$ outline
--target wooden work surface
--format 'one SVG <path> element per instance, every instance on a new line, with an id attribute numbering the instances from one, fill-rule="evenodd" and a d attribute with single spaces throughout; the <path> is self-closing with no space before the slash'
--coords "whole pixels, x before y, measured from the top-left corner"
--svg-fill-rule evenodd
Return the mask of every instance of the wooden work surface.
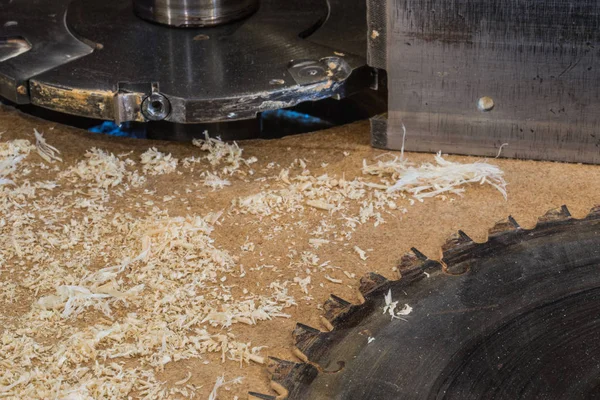
<path id="1" fill-rule="evenodd" d="M 574 217 L 584 217 L 593 205 L 600 203 L 600 167 L 595 166 L 499 159 L 489 161 L 503 168 L 508 186 L 508 201 L 488 185 L 470 185 L 463 197 L 451 196 L 454 200 L 429 199 L 411 206 L 406 202 L 407 213 L 388 213 L 384 215 L 385 223 L 375 227 L 373 223 L 366 223 L 357 227 L 347 245 L 325 245 L 316 249 L 309 246 L 310 229 L 285 230 L 270 240 L 263 240 L 264 232 L 276 232 L 292 215 L 275 220 L 251 215 L 226 215 L 212 234 L 216 246 L 238 256 L 240 263 L 249 266 L 265 263 L 278 265 L 277 274 L 265 270 L 247 274 L 243 283 L 249 287 L 265 288 L 275 279 L 291 282 L 298 272 L 289 267 L 288 253 L 292 247 L 299 252 L 309 250 L 317 254 L 322 261 L 328 261 L 342 269 L 329 273 L 344 282 L 339 284 L 328 281 L 322 273 L 313 275 L 310 290 L 311 300 L 306 300 L 297 286 L 290 286 L 290 294 L 296 298 L 297 306 L 285 309 L 292 317 L 259 322 L 254 327 L 236 323 L 232 330 L 238 339 L 256 346 L 267 346 L 260 354 L 295 360 L 291 333 L 297 321 L 320 328 L 320 305 L 333 293 L 355 303 L 358 278 L 367 271 L 375 271 L 389 278 L 397 278 L 393 269 L 401 256 L 413 246 L 432 258 L 439 257 L 441 246 L 450 235 L 461 229 L 477 241 L 485 241 L 488 229 L 497 221 L 511 215 L 525 228 L 533 227 L 538 217 L 550 209 L 566 204 Z M 163 203 L 162 198 L 177 190 L 181 193 L 198 179 L 202 164 L 197 164 L 194 171 L 180 167 L 177 173 L 149 177 L 144 186 L 121 197 L 114 196 L 108 204 L 116 211 L 131 211 L 140 200 L 147 201 L 153 198 L 155 204 L 168 210 L 171 216 L 194 214 L 204 215 L 211 211 L 228 211 L 233 199 L 262 191 L 264 183 L 254 179 L 278 174 L 281 167 L 268 169 L 269 162 L 288 167 L 295 159 L 304 159 L 313 175 L 345 176 L 347 180 L 362 176 L 363 158 L 370 162 L 384 152 L 370 147 L 369 124 L 364 122 L 320 132 L 269 141 L 250 141 L 239 143 L 246 157 L 255 156 L 259 161 L 251 167 L 258 172 L 251 178 L 231 177 L 231 185 L 216 191 L 194 187 L 193 193 L 181 195 L 189 200 L 185 205 L 176 200 Z M 85 151 L 93 147 L 101 148 L 116 154 L 133 152 L 128 157 L 134 159 L 153 146 L 180 159 L 193 155 L 201 155 L 198 148 L 188 143 L 155 142 L 104 136 L 32 118 L 5 107 L 0 107 L 0 132 L 4 131 L 1 141 L 24 137 L 34 143 L 33 128 L 43 132 L 47 142 L 60 150 L 63 161 L 61 169 L 84 158 Z M 228 361 L 222 364 L 218 355 L 206 355 L 209 365 L 191 360 L 170 363 L 160 375 L 161 380 L 176 381 L 185 377 L 189 370 L 192 374 L 191 382 L 203 386 L 196 398 L 207 398 L 217 377 L 224 374 L 228 380 L 235 376 L 245 376 L 242 384 L 232 385 L 230 391 L 219 390 L 219 398 L 245 397 L 248 390 L 269 393 L 268 376 L 264 366 L 253 364 L 244 366 Z M 17 306 L 0 303 L 0 313 L 9 318 L 2 329 L 10 329 L 11 324 L 30 309 L 36 296 L 23 294 Z M 302 215 L 306 222 L 316 227 L 328 212 L 313 210 Z M 432 160 L 432 155 L 409 153 L 407 158 L 416 163 Z M 354 246 L 371 250 L 364 261 L 352 250 Z M 257 246 L 253 252 L 241 252 L 239 247 L 250 240 Z M 451 161 L 474 162 L 475 158 L 448 156 Z M 18 281 L 19 275 L 2 274 L 0 278 Z M 44 180 L 45 171 L 40 170 L 33 173 L 36 179 Z M 144 189 L 157 190 L 151 197 L 142 193 Z M 8 259 L 6 265 L 0 265 L 0 272 L 14 261 Z M 353 280 L 340 270 L 357 275 Z"/>

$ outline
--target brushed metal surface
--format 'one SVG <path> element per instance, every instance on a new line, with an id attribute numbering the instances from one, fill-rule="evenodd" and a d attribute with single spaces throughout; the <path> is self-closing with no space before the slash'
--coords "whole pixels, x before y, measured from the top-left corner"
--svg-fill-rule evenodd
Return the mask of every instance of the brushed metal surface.
<path id="1" fill-rule="evenodd" d="M 230 22 L 246 17 L 256 11 L 259 5 L 259 0 L 133 0 L 135 13 L 142 18 L 157 23 L 178 27 L 201 27 L 212 26 Z"/>
<path id="2" fill-rule="evenodd" d="M 451 153 L 495 156 L 500 146 L 508 142 L 501 155 L 508 157 L 592 163 L 600 163 L 600 5 L 596 0 L 505 0 L 493 2 L 486 0 L 387 0 L 387 66 L 389 82 L 389 109 L 387 129 L 374 134 L 373 142 L 380 147 L 399 149 L 402 143 L 402 123 L 407 129 L 406 149 L 416 151 L 442 151 Z"/>

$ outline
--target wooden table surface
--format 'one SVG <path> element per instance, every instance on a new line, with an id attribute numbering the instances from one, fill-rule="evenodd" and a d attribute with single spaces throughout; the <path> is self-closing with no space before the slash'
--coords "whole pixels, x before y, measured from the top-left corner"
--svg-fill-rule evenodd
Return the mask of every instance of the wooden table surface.
<path id="1" fill-rule="evenodd" d="M 276 272 L 265 270 L 251 272 L 244 278 L 246 286 L 266 289 L 273 280 L 293 282 L 299 271 L 289 267 L 290 250 L 314 252 L 322 262 L 341 267 L 328 273 L 344 282 L 339 284 L 329 281 L 322 272 L 313 274 L 309 292 L 312 299 L 306 298 L 298 286 L 290 285 L 290 294 L 295 297 L 297 305 L 286 310 L 292 317 L 262 321 L 254 326 L 237 324 L 231 329 L 238 339 L 256 346 L 266 346 L 260 354 L 294 360 L 291 333 L 297 321 L 320 328 L 320 306 L 332 292 L 354 303 L 359 277 L 370 270 L 391 278 L 397 278 L 393 269 L 402 254 L 414 246 L 432 258 L 439 257 L 441 244 L 460 228 L 477 241 L 485 241 L 488 229 L 497 221 L 511 215 L 525 228 L 534 226 L 538 217 L 550 209 L 566 204 L 574 217 L 583 217 L 593 205 L 600 203 L 600 166 L 499 159 L 488 160 L 503 169 L 508 186 L 508 201 L 488 185 L 470 185 L 463 197 L 451 196 L 454 200 L 428 199 L 410 206 L 408 201 L 402 204 L 409 211 L 384 213 L 385 223 L 376 227 L 371 222 L 357 227 L 348 243 L 325 245 L 316 249 L 310 246 L 311 233 L 323 220 L 336 224 L 337 218 L 315 209 L 295 215 L 291 213 L 278 219 L 248 215 L 227 214 L 233 199 L 278 186 L 271 178 L 296 159 L 304 159 L 312 174 L 318 176 L 325 173 L 350 180 L 363 176 L 361 169 L 364 158 L 370 162 L 384 152 L 369 147 L 369 123 L 362 122 L 325 131 L 268 141 L 248 141 L 239 143 L 246 157 L 255 156 L 259 161 L 251 167 L 257 172 L 252 178 L 233 175 L 230 186 L 217 191 L 195 186 L 202 168 L 209 168 L 208 164 L 197 164 L 193 170 L 179 166 L 177 173 L 148 177 L 145 186 L 128 191 L 123 197 L 113 196 L 106 205 L 118 212 L 145 212 L 135 205 L 152 200 L 155 206 L 168 210 L 170 215 L 204 215 L 212 211 L 227 211 L 212 235 L 217 246 L 239 257 L 239 263 L 249 266 L 265 263 L 277 266 Z M 58 167 L 64 169 L 84 158 L 85 151 L 95 146 L 116 154 L 132 152 L 128 157 L 134 159 L 151 147 L 180 159 L 202 153 L 190 143 L 175 143 L 118 138 L 100 135 L 26 116 L 8 107 L 0 107 L 0 132 L 4 131 L 0 141 L 22 138 L 35 142 L 33 128 L 43 132 L 47 142 L 60 150 L 63 161 Z M 172 382 L 182 379 L 189 370 L 193 375 L 191 382 L 203 385 L 196 398 L 207 398 L 217 377 L 225 373 L 226 380 L 236 376 L 246 377 L 241 385 L 232 385 L 230 391 L 221 390 L 219 398 L 245 397 L 248 390 L 270 392 L 267 372 L 263 366 L 255 364 L 242 367 L 231 361 L 221 363 L 218 355 L 208 355 L 209 365 L 197 360 L 171 362 L 159 375 L 162 381 Z M 22 292 L 18 307 L 0 302 L 0 313 L 6 318 L 1 329 L 10 330 L 35 302 L 36 294 Z M 19 275 L 1 273 L 16 260 L 8 259 L 0 267 L 0 279 L 19 282 Z M 408 153 L 407 158 L 416 163 L 433 160 L 432 154 Z M 163 203 L 163 197 L 177 191 L 188 200 L 186 204 L 176 200 Z M 31 179 L 50 180 L 51 170 L 38 170 L 31 175 Z M 368 258 L 362 261 L 353 250 L 354 245 L 367 250 Z M 250 240 L 257 246 L 253 252 L 242 252 L 239 247 Z M 289 228 L 298 220 L 304 220 L 311 229 Z M 451 161 L 472 162 L 477 158 L 449 156 Z M 359 203 L 349 207 L 349 214 L 358 212 Z M 264 239 L 265 232 L 278 232 L 270 239 Z M 341 273 L 342 269 L 356 276 L 352 279 Z M 144 189 L 156 190 L 151 194 L 144 194 Z M 277 167 L 269 168 L 269 163 L 277 163 Z M 186 189 L 192 188 L 193 192 L 185 195 Z M 65 186 L 54 190 L 67 190 Z"/>

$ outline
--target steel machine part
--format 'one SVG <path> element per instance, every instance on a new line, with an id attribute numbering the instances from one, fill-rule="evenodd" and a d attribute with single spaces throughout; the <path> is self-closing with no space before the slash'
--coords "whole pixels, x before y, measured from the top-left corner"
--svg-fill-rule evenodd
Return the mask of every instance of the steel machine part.
<path id="1" fill-rule="evenodd" d="M 218 25 L 238 20 L 247 17 L 256 11 L 259 5 L 259 0 L 133 0 L 135 13 L 142 18 L 150 21 L 176 27 L 205 27 Z"/>
<path id="2" fill-rule="evenodd" d="M 30 104 L 62 113 L 103 120 L 143 122 L 162 121 L 177 124 L 217 123 L 253 119 L 261 112 L 290 107 L 303 102 L 331 98 L 342 98 L 371 86 L 375 78 L 372 69 L 366 66 L 366 5 L 363 0 L 262 0 L 259 5 L 256 0 L 185 1 L 57 0 L 25 0 L 17 2 L 0 0 L 0 96 L 16 104 Z M 217 26 L 196 28 L 198 23 Z M 134 7 L 138 14 L 156 23 L 137 17 Z M 173 26 L 188 26 L 184 30 Z"/>
<path id="3" fill-rule="evenodd" d="M 369 64 L 388 71 L 389 112 L 386 117 L 373 120 L 372 142 L 374 146 L 389 149 L 400 149 L 403 144 L 402 125 L 407 129 L 406 150 L 495 156 L 501 144 L 508 143 L 503 149 L 501 156 L 575 162 L 600 163 L 600 74 L 600 2 L 589 0 L 536 1 L 532 0 L 467 0 L 455 1 L 433 0 L 369 0 Z"/>
<path id="4" fill-rule="evenodd" d="M 323 332 L 299 323 L 293 333 L 300 362 L 271 359 L 269 367 L 276 396 L 252 393 L 253 398 L 264 399 L 358 400 L 411 399 L 574 399 L 595 398 L 599 396 L 600 350 L 600 207 L 595 208 L 584 220 L 573 219 L 565 206 L 544 215 L 533 230 L 522 229 L 512 217 L 491 228 L 487 243 L 476 243 L 461 231 L 445 244 L 441 261 L 431 260 L 415 249 L 400 261 L 401 280 L 391 281 L 377 274 L 370 274 L 361 279 L 360 296 L 365 301 L 358 306 L 332 295 L 324 306 L 324 325 L 332 330 Z M 384 297 L 390 290 L 400 309 L 405 304 L 412 306 L 412 312 L 399 318 L 383 313 Z"/>

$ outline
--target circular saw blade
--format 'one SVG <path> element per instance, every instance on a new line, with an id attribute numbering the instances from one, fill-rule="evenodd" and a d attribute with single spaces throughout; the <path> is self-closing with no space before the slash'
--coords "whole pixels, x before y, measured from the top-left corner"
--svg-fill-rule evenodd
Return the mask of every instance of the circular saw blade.
<path id="1" fill-rule="evenodd" d="M 461 231 L 444 245 L 442 261 L 430 260 L 415 249 L 401 259 L 401 280 L 391 281 L 374 273 L 362 278 L 360 290 L 364 303 L 355 305 L 333 296 L 325 303 L 325 325 L 332 330 L 324 332 L 299 323 L 293 333 L 300 362 L 271 359 L 269 369 L 278 397 L 252 393 L 255 398 L 322 399 L 490 399 L 543 398 L 562 399 L 593 398 L 599 394 L 600 354 L 597 349 L 600 337 L 600 207 L 595 208 L 585 219 L 573 219 L 565 206 L 545 215 L 532 230 L 523 229 L 511 218 L 495 224 L 486 243 L 476 243 Z M 396 312 L 389 313 L 389 301 L 396 302 Z"/>
<path id="2" fill-rule="evenodd" d="M 259 10 L 247 19 L 213 28 L 177 29 L 146 22 L 135 15 L 130 1 L 60 0 L 49 2 L 25 0 L 18 2 L 0 2 L 0 12 L 7 22 L 0 23 L 0 95 L 18 104 L 32 104 L 59 112 L 104 120 L 145 122 L 158 119 L 174 123 L 209 123 L 234 121 L 254 118 L 259 113 L 293 106 L 302 102 L 334 97 L 342 97 L 370 86 L 373 80 L 370 68 L 366 67 L 366 4 L 360 0 L 308 0 L 303 2 L 263 0 Z M 151 96 L 160 96 L 164 105 L 156 112 L 149 112 L 143 102 Z M 28 44 L 29 48 L 3 45 L 16 42 Z"/>

